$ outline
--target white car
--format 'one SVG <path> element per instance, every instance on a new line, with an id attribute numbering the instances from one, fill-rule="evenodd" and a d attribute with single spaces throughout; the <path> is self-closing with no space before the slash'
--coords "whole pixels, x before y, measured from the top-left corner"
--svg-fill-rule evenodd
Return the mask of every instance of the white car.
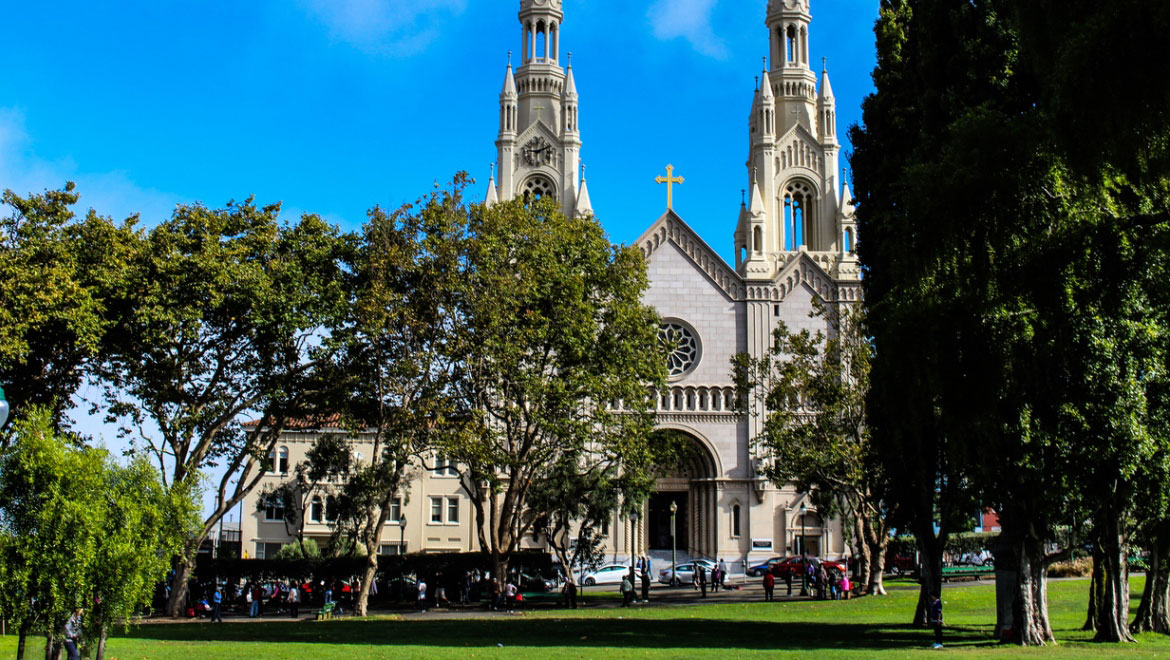
<path id="1" fill-rule="evenodd" d="M 607 564 L 602 566 L 590 573 L 585 574 L 582 578 L 582 584 L 586 586 L 590 586 L 598 584 L 620 584 L 624 576 L 628 575 L 631 567 L 627 564 Z"/>
<path id="2" fill-rule="evenodd" d="M 716 567 L 716 563 L 703 559 L 693 561 L 679 564 L 677 567 L 677 580 L 672 580 L 672 570 L 668 567 L 660 570 L 658 582 L 664 584 L 690 584 L 693 582 L 696 565 L 701 565 L 705 568 L 709 580 L 710 572 Z"/>

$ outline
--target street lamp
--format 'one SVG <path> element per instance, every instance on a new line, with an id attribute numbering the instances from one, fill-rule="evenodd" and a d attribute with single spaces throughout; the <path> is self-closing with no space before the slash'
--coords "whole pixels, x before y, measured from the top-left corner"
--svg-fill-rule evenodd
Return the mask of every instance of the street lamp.
<path id="1" fill-rule="evenodd" d="M 672 544 L 672 556 L 671 579 L 671 583 L 674 587 L 678 585 L 678 580 L 676 571 L 677 555 L 676 530 L 676 516 L 678 508 L 677 503 L 673 499 L 670 506 L 671 518 L 671 525 L 670 525 Z"/>
<path id="2" fill-rule="evenodd" d="M 802 554 L 801 570 L 802 576 L 801 596 L 805 597 L 809 595 L 808 590 L 808 573 L 807 556 L 805 538 L 805 531 L 807 507 L 806 503 L 802 503 L 800 508 L 801 512 L 801 535 L 800 542 Z"/>
<path id="3" fill-rule="evenodd" d="M 2 428 L 6 422 L 9 416 L 10 407 L 5 397 L 4 391 L 2 386 L 0 386 L 0 428 Z"/>
<path id="4" fill-rule="evenodd" d="M 405 515 L 401 515 L 399 519 L 398 524 L 400 528 L 400 542 L 398 551 L 400 555 L 404 554 L 404 533 L 407 522 Z"/>

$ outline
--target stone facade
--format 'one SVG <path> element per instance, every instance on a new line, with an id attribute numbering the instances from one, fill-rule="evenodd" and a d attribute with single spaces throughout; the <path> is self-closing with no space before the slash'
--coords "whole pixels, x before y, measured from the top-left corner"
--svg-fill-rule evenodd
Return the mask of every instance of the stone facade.
<path id="1" fill-rule="evenodd" d="M 664 319 L 664 331 L 686 339 L 686 348 L 672 364 L 675 374 L 658 401 L 658 426 L 686 433 L 695 442 L 698 458 L 663 480 L 640 517 L 612 520 L 607 548 L 613 560 L 623 561 L 634 555 L 670 556 L 669 504 L 679 507 L 676 541 L 682 556 L 722 558 L 735 565 L 803 551 L 835 559 L 849 554 L 839 521 L 823 521 L 803 495 L 790 486 L 778 488 L 758 477 L 752 439 L 758 432 L 759 417 L 735 414 L 730 359 L 736 353 L 764 354 L 771 342 L 771 334 L 781 320 L 792 329 L 828 330 L 824 322 L 810 317 L 815 300 L 828 305 L 859 299 L 860 271 L 853 250 L 856 229 L 850 192 L 839 173 L 835 104 L 827 71 L 817 76 L 810 67 L 808 37 L 811 20 L 809 0 L 770 0 L 765 18 L 773 66 L 762 73 L 747 126 L 750 142 L 746 175 L 752 198 L 738 209 L 735 268 L 724 262 L 679 216 L 669 209 L 635 242 L 647 258 L 650 286 L 644 298 Z M 509 62 L 500 99 L 499 182 L 492 176 L 485 204 L 522 196 L 555 196 L 566 213 L 592 213 L 584 176 L 577 177 L 582 143 L 577 114 L 579 103 L 571 67 L 560 68 L 561 26 L 565 17 L 561 0 L 521 0 L 521 65 L 515 72 Z M 409 502 L 402 505 L 408 526 L 387 525 L 382 541 L 388 551 L 396 551 L 400 531 L 404 531 L 407 551 L 477 550 L 468 501 L 455 477 L 420 472 L 411 480 Z M 244 506 L 242 543 L 256 555 L 291 539 L 280 522 L 267 522 L 254 494 Z M 284 443 L 294 465 L 322 429 L 288 433 Z M 326 523 L 309 523 L 310 535 L 328 536 Z M 457 524 L 444 518 L 451 501 L 460 509 Z M 444 515 L 433 521 L 432 498 L 441 498 Z M 282 477 L 275 473 L 264 478 L 275 485 Z M 801 505 L 809 507 L 802 520 Z"/>

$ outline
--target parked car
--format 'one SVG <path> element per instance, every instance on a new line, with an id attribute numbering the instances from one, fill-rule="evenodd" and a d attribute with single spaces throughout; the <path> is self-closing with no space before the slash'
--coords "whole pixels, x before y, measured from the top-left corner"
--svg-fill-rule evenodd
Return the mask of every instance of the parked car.
<path id="1" fill-rule="evenodd" d="M 709 575 L 711 570 L 717 567 L 715 563 L 706 559 L 701 559 L 679 564 L 676 568 L 677 580 L 669 567 L 660 570 L 658 581 L 663 584 L 688 584 L 693 582 L 696 565 L 702 565 Z"/>
<path id="2" fill-rule="evenodd" d="M 912 574 L 917 571 L 917 565 L 915 559 L 912 555 L 897 553 L 891 551 L 887 553 L 885 560 L 885 567 L 886 571 L 895 575 Z"/>
<path id="3" fill-rule="evenodd" d="M 960 556 L 959 565 L 982 566 L 991 566 L 994 562 L 994 557 L 988 550 L 983 550 L 978 552 L 968 552 Z"/>
<path id="4" fill-rule="evenodd" d="M 838 561 L 824 560 L 814 557 L 805 557 L 795 556 L 786 558 L 772 565 L 771 569 L 774 576 L 781 579 L 790 573 L 795 580 L 805 573 L 807 564 L 817 568 L 823 563 L 827 571 L 835 572 L 839 575 L 845 575 L 846 567 Z"/>
<path id="5" fill-rule="evenodd" d="M 765 574 L 771 571 L 772 566 L 784 560 L 784 557 L 773 557 L 764 562 L 749 566 L 745 573 L 749 577 L 761 577 Z"/>
<path id="6" fill-rule="evenodd" d="M 620 584 L 624 576 L 629 574 L 630 568 L 629 564 L 608 564 L 600 567 L 594 571 L 584 575 L 582 579 L 582 584 L 588 586 L 599 584 Z"/>
<path id="7" fill-rule="evenodd" d="M 557 581 L 532 574 L 520 573 L 520 587 L 523 592 L 538 593 L 552 592 L 557 590 L 558 585 Z"/>

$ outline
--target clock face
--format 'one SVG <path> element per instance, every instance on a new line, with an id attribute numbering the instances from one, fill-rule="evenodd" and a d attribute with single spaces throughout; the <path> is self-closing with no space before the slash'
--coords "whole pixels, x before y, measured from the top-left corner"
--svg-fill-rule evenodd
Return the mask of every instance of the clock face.
<path id="1" fill-rule="evenodd" d="M 547 142 L 544 138 L 538 136 L 527 142 L 523 148 L 523 154 L 529 165 L 546 165 L 550 164 L 552 160 L 553 150 L 552 145 Z"/>

